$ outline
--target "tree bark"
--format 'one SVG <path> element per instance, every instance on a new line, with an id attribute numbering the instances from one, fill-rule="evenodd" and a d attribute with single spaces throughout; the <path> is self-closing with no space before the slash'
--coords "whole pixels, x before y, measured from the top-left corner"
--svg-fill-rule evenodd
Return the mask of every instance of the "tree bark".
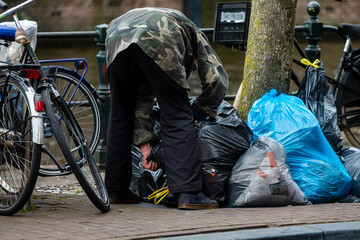
<path id="1" fill-rule="evenodd" d="M 295 18 L 297 0 L 253 0 L 252 4 L 247 47 L 244 69 L 243 80 L 237 94 L 234 104 L 235 109 L 237 109 L 241 117 L 245 120 L 254 101 L 261 97 L 265 93 L 274 88 L 280 93 L 288 93 L 289 89 L 293 49 Z"/>

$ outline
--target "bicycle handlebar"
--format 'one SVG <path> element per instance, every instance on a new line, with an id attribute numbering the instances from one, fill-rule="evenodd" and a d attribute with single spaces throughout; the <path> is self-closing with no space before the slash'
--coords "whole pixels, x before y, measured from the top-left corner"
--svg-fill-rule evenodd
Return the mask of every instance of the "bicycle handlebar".
<path id="1" fill-rule="evenodd" d="M 340 31 L 338 27 L 330 25 L 323 25 L 323 31 L 332 32 L 333 32 L 339 36 L 344 42 L 346 41 L 347 37 L 344 33 Z M 295 26 L 295 32 L 307 32 L 308 30 L 305 26 L 301 25 L 297 25 L 299 26 Z"/>
<path id="2" fill-rule="evenodd" d="M 11 15 L 27 6 L 28 5 L 38 0 L 28 0 L 24 2 L 0 14 L 0 19 L 1 19 L 7 16 Z M 4 2 L 1 0 L 0 0 L 0 2 Z"/>
<path id="3" fill-rule="evenodd" d="M 7 10 L 8 8 L 8 6 L 4 1 L 0 0 L 0 8 L 4 10 Z"/>

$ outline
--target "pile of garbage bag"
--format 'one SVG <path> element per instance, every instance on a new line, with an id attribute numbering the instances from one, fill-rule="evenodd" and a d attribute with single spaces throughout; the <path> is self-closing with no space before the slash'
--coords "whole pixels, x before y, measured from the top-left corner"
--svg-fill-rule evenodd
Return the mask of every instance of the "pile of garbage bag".
<path id="1" fill-rule="evenodd" d="M 239 157 L 249 148 L 252 137 L 252 133 L 250 129 L 246 124 L 239 116 L 235 109 L 227 102 L 223 100 L 218 109 L 218 114 L 216 118 L 202 121 L 196 121 L 195 126 L 197 131 L 201 155 L 203 182 L 203 190 L 204 194 L 211 198 L 221 202 L 225 200 L 226 192 L 225 188 L 232 169 Z M 153 192 L 161 188 L 166 186 L 166 175 L 163 163 L 163 150 L 160 142 L 152 146 L 151 159 L 155 160 L 160 164 L 160 168 L 154 171 L 147 170 L 142 168 L 142 156 L 138 147 L 133 146 L 132 150 L 133 166 L 133 175 L 131 183 L 131 190 L 139 194 L 144 200 Z M 153 108 L 155 119 L 155 132 L 160 131 L 159 118 L 159 107 L 156 103 Z M 166 204 L 166 198 L 163 204 Z"/>
<path id="2" fill-rule="evenodd" d="M 207 196 L 218 201 L 225 207 L 258 207 L 315 204 L 331 202 L 360 202 L 360 149 L 354 148 L 343 149 L 343 142 L 337 123 L 336 110 L 331 90 L 323 78 L 323 67 L 315 70 L 309 67 L 307 71 L 307 75 L 299 89 L 297 97 L 284 94 L 278 95 L 274 89 L 255 101 L 248 115 L 247 122 L 241 119 L 232 105 L 223 100 L 218 109 L 216 118 L 199 121 L 195 121 L 201 155 L 203 183 L 203 193 Z M 167 186 L 167 180 L 164 166 L 162 145 L 161 140 L 152 147 L 151 158 L 160 163 L 160 169 L 153 171 L 142 169 L 142 156 L 140 150 L 134 145 L 132 149 L 133 163 L 133 177 L 130 188 L 146 200 L 149 195 L 158 190 Z M 156 103 L 153 109 L 155 118 L 155 131 L 160 132 L 159 115 L 160 108 Z M 177 200 L 176 196 L 170 194 L 161 202 L 170 206 L 176 206 Z"/>
<path id="3" fill-rule="evenodd" d="M 273 89 L 268 93 L 254 103 L 248 115 L 247 123 L 252 130 L 254 135 L 254 139 L 264 135 L 272 138 L 282 144 L 286 151 L 291 171 L 293 178 L 305 194 L 309 201 L 313 203 L 324 203 L 332 201 L 337 201 L 349 194 L 351 187 L 351 178 L 343 165 L 323 134 L 317 120 L 314 115 L 304 104 L 300 98 L 283 94 L 277 96 L 277 92 Z"/>

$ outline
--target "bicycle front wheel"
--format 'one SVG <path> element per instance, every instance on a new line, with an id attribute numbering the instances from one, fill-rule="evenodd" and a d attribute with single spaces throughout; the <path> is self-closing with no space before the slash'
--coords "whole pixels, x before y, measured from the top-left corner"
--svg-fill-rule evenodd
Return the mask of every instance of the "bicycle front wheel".
<path id="1" fill-rule="evenodd" d="M 89 198 L 98 209 L 104 212 L 108 212 L 110 205 L 108 195 L 97 165 L 87 145 L 83 134 L 71 111 L 62 98 L 50 93 L 50 89 L 46 88 L 42 90 L 42 95 L 47 116 L 49 120 L 56 139 L 65 158 L 68 162 L 72 171 L 76 177 L 85 192 Z M 58 119 L 63 119 L 60 126 Z"/>
<path id="2" fill-rule="evenodd" d="M 45 66 L 44 70 L 48 77 L 52 78 L 60 94 L 71 110 L 75 118 L 82 130 L 91 152 L 94 153 L 99 142 L 101 123 L 99 106 L 96 99 L 92 93 L 90 88 L 82 81 L 79 85 L 80 76 L 68 69 L 56 66 Z M 66 160 L 63 156 L 54 136 L 53 135 L 51 125 L 45 117 L 44 122 L 45 127 L 43 153 L 41 159 L 40 174 L 42 176 L 58 176 L 71 173 L 71 171 Z M 61 118 L 57 118 L 61 126 L 63 119 Z"/>
<path id="3" fill-rule="evenodd" d="M 342 130 L 343 130 L 346 137 L 350 144 L 355 147 L 360 148 L 360 85 L 360 77 L 350 69 L 345 72 L 341 82 L 346 87 L 340 87 L 336 98 L 337 106 L 341 111 L 339 116 Z M 354 62 L 354 67 L 360 70 L 360 59 Z"/>
<path id="4" fill-rule="evenodd" d="M 1 98 L 0 103 L 0 215 L 11 215 L 19 211 L 26 203 L 29 199 L 36 183 L 39 168 L 41 152 L 41 145 L 33 142 L 32 139 L 31 109 L 29 104 L 34 104 L 29 102 L 25 89 L 18 76 L 11 76 L 7 82 L 5 76 L 0 76 L 0 94 Z"/>

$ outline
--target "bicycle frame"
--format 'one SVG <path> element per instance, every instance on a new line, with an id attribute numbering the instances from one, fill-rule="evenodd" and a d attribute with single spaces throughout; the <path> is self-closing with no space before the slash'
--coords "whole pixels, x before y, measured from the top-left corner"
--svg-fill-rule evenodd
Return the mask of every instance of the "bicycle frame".
<path id="1" fill-rule="evenodd" d="M 69 108 L 86 107 L 90 107 L 91 114 L 95 114 L 92 119 L 90 114 L 91 122 L 88 124 L 98 123 L 99 114 L 97 100 L 104 101 L 104 99 L 100 97 L 95 88 L 90 82 L 85 79 L 85 75 L 88 69 L 88 65 L 84 58 L 55 59 L 41 60 L 38 59 L 31 45 L 22 43 L 25 48 L 19 60 L 22 63 L 37 63 L 41 64 L 40 75 L 41 75 L 40 79 L 34 79 L 31 83 L 36 92 L 42 93 L 44 89 L 48 88 L 53 101 L 64 101 Z M 16 23 L 14 28 L 18 29 L 22 23 L 17 19 L 16 11 L 17 11 L 34 2 L 36 0 L 29 0 L 19 6 L 12 8 L 4 13 L 2 17 L 11 15 Z M 19 39 L 24 41 L 28 40 L 20 34 L 20 38 L 16 39 L 16 32 L 9 31 L 9 34 L 6 28 L 3 35 L 7 34 L 11 37 L 10 41 L 16 41 L 20 42 Z M 66 62 L 75 63 L 75 68 L 69 68 L 57 65 L 64 65 L 58 63 L 68 63 Z M 97 133 L 98 131 L 93 131 L 88 129 L 84 130 L 90 133 L 88 135 L 92 140 L 94 136 L 98 139 L 97 135 L 92 135 L 93 132 Z M 58 79 L 60 79 L 61 92 L 57 85 Z M 71 80 L 65 84 L 61 84 L 62 79 L 66 81 Z M 79 117 L 83 112 L 78 112 L 77 113 Z M 0 0 L 0 7 L 4 5 Z M 84 100 L 79 101 L 79 97 Z M 85 97 L 89 94 L 89 98 Z M 48 154 L 51 157 L 50 151 Z"/>
<path id="2" fill-rule="evenodd" d="M 82 75 L 81 76 L 79 83 L 77 87 L 78 89 L 78 87 L 82 81 L 89 87 L 94 94 L 96 98 L 102 101 L 102 99 L 97 92 L 94 86 L 88 81 L 84 78 L 88 68 L 88 65 L 84 58 L 59 59 L 47 60 L 41 60 L 39 61 L 34 53 L 32 48 L 27 47 L 26 51 L 30 52 L 31 57 L 34 61 L 35 64 L 44 63 L 49 63 L 70 62 L 74 62 L 76 65 L 76 62 L 82 61 L 85 65 L 85 69 Z M 21 27 L 20 24 L 19 20 L 16 14 L 17 11 L 37 1 L 38 0 L 27 0 L 27 1 L 20 4 L 0 14 L 0 19 L 2 19 L 8 16 L 12 15 L 17 28 Z M 43 71 L 41 71 L 41 74 L 42 78 L 46 77 Z M 77 74 L 77 71 L 73 71 L 76 72 Z"/>
<path id="3" fill-rule="evenodd" d="M 30 57 L 31 62 L 35 64 L 40 65 L 40 63 L 44 63 L 67 62 L 74 62 L 76 66 L 80 64 L 84 64 L 85 65 L 83 74 L 81 75 L 80 79 L 67 104 L 70 105 L 72 100 L 82 81 L 89 87 L 94 95 L 97 99 L 101 100 L 101 99 L 94 87 L 84 78 L 88 68 L 87 62 L 83 58 L 71 59 L 61 59 L 45 60 L 39 61 L 34 51 L 29 42 L 23 44 L 25 50 L 22 55 L 20 62 L 25 63 L 29 62 L 28 60 Z M 52 93 L 57 97 L 63 97 L 57 90 L 55 85 L 53 84 L 53 80 L 48 78 L 44 71 L 44 70 L 41 66 L 39 70 L 40 72 L 40 81 L 36 80 L 33 85 L 34 88 L 37 94 L 42 90 L 38 89 L 44 87 L 49 87 L 52 89 Z M 5 12 L 5 16 L 12 15 L 15 23 L 16 23 L 16 28 L 21 28 L 20 22 L 17 16 L 15 11 L 16 11 L 28 5 L 37 0 L 29 0 L 21 5 L 13 8 Z M 78 74 L 77 70 L 72 72 Z M 81 69 L 80 67 L 76 70 Z M 63 94 L 67 93 L 65 91 Z"/>
<path id="4" fill-rule="evenodd" d="M 21 28 L 21 25 L 16 13 L 18 11 L 30 4 L 38 0 L 29 0 L 16 6 L 8 10 L 1 14 L 0 15 L 0 19 L 2 19 L 6 17 L 11 15 L 12 16 L 15 23 L 16 28 Z M 40 63 L 34 51 L 28 41 L 28 43 L 23 44 L 23 45 L 26 50 L 25 52 L 30 55 L 30 57 L 35 65 L 40 65 Z M 46 79 L 46 76 L 41 67 L 40 70 L 40 78 L 41 80 Z"/>
<path id="5" fill-rule="evenodd" d="M 41 64 L 58 63 L 67 63 L 71 62 L 75 64 L 75 67 L 76 71 L 71 70 L 66 68 L 68 70 L 79 75 L 80 77 L 79 81 L 69 100 L 67 104 L 69 105 L 73 98 L 81 83 L 85 84 L 91 91 L 98 100 L 102 101 L 102 99 L 98 93 L 96 89 L 85 77 L 86 74 L 88 70 L 88 64 L 85 59 L 86 58 L 68 58 L 66 59 L 59 59 L 39 60 L 40 65 Z M 80 69 L 84 69 L 83 73 L 81 74 L 80 75 L 78 71 Z M 66 95 L 64 94 L 68 91 L 64 91 L 63 95 Z"/>
<path id="6" fill-rule="evenodd" d="M 38 0 L 29 0 L 27 1 L 22 3 L 4 12 L 0 14 L 0 19 L 1 19 L 8 16 L 15 14 L 17 11 L 34 2 Z M 18 21 L 17 23 L 19 23 Z"/>

